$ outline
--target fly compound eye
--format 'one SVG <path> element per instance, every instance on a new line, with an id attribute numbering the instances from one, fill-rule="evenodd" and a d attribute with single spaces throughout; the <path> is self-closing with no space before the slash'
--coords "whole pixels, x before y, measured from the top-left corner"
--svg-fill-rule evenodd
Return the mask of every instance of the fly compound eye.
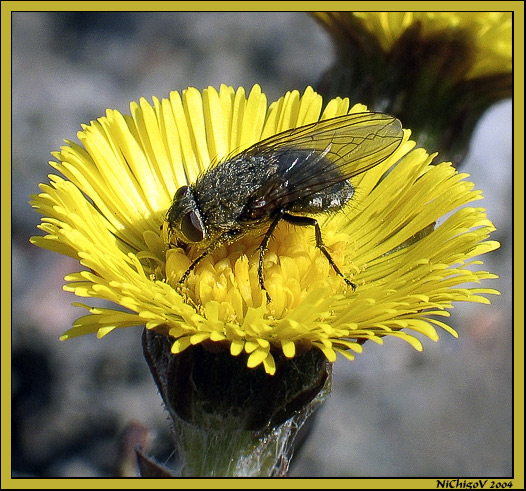
<path id="1" fill-rule="evenodd" d="M 177 189 L 177 190 L 174 197 L 174 200 L 176 200 L 180 199 L 187 193 L 188 187 L 187 185 L 184 185 Z"/>
<path id="2" fill-rule="evenodd" d="M 204 238 L 204 231 L 202 223 L 200 218 L 196 212 L 192 210 L 184 215 L 181 220 L 180 228 L 181 232 L 189 242 L 201 242 Z"/>

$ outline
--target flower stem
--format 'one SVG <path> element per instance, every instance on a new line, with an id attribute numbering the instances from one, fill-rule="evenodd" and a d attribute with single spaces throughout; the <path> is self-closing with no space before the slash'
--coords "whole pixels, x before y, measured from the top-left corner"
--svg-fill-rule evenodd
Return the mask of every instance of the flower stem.
<path id="1" fill-rule="evenodd" d="M 194 346 L 174 356 L 170 350 L 172 342 L 168 337 L 145 330 L 143 340 L 145 356 L 173 422 L 173 433 L 178 453 L 181 475 L 187 477 L 274 477 L 286 475 L 294 449 L 294 442 L 299 430 L 330 393 L 332 366 L 318 349 L 314 349 L 290 359 L 276 353 L 277 367 L 276 374 L 272 376 L 265 373 L 262 367 L 251 369 L 246 366 L 246 357 L 234 357 L 227 351 L 216 345 Z"/>

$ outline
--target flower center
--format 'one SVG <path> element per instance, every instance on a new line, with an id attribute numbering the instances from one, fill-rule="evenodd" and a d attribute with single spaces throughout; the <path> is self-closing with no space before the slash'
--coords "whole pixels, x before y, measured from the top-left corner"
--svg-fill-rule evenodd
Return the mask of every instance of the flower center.
<path id="1" fill-rule="evenodd" d="M 190 247 L 186 252 L 179 248 L 168 249 L 166 256 L 166 274 L 167 282 L 186 296 L 187 301 L 198 308 L 211 301 L 219 302 L 221 320 L 239 322 L 244 318 L 248 307 L 259 307 L 265 302 L 266 296 L 259 282 L 259 248 L 265 230 L 251 233 L 232 243 L 222 245 L 203 258 L 181 284 L 180 280 L 193 262 L 203 251 Z M 297 307 L 309 292 L 316 288 L 330 288 L 331 293 L 342 292 L 349 288 L 340 276 L 336 274 L 326 258 L 316 246 L 313 227 L 298 227 L 282 222 L 275 230 L 264 254 L 263 280 L 272 302 L 267 306 L 268 315 L 281 319 L 288 311 Z M 350 258 L 346 256 L 351 238 L 346 234 L 335 232 L 333 226 L 322 227 L 324 242 L 334 261 L 347 278 L 352 270 Z"/>

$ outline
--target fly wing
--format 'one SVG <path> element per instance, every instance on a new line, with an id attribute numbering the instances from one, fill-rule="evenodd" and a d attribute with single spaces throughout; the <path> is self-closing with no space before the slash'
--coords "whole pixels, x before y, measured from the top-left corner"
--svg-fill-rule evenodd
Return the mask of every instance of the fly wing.
<path id="1" fill-rule="evenodd" d="M 255 144 L 242 153 L 248 158 L 258 156 L 277 163 L 279 170 L 257 191 L 260 204 L 267 203 L 269 208 L 281 207 L 322 190 L 332 185 L 360 174 L 381 163 L 393 154 L 403 140 L 403 130 L 399 120 L 383 113 L 366 112 L 346 115 L 314 123 L 282 132 Z"/>

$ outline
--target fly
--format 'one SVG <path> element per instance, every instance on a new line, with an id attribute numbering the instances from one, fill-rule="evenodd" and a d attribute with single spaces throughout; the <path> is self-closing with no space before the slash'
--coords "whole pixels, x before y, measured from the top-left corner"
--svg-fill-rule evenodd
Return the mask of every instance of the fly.
<path id="1" fill-rule="evenodd" d="M 333 269 L 354 291 L 355 285 L 343 275 L 323 243 L 322 234 L 318 221 L 309 215 L 339 211 L 354 196 L 354 187 L 348 180 L 368 170 L 389 158 L 403 141 L 403 130 L 399 120 L 383 113 L 365 112 L 335 117 L 282 132 L 259 142 L 241 152 L 213 165 L 190 185 L 184 185 L 177 190 L 166 217 L 170 238 L 174 237 L 177 244 L 183 246 L 194 245 L 203 251 L 193 262 L 180 279 L 180 284 L 184 283 L 188 276 L 201 260 L 222 244 L 238 240 L 251 230 L 267 228 L 259 248 L 258 280 L 269 301 L 270 297 L 265 287 L 263 271 L 263 262 L 270 238 L 279 222 L 283 220 L 293 225 L 314 227 L 316 246 L 325 256 Z"/>

